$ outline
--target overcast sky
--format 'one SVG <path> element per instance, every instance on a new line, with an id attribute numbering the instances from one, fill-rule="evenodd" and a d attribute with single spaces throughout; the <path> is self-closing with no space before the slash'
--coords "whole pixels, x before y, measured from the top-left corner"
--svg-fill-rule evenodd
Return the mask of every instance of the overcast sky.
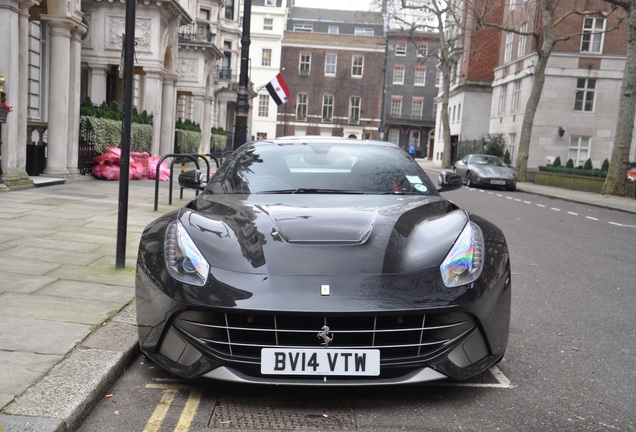
<path id="1" fill-rule="evenodd" d="M 320 1 L 312 0 L 296 0 L 295 5 L 302 7 L 321 8 L 324 9 L 353 10 L 368 11 L 370 6 L 370 0 L 318 0 Z"/>

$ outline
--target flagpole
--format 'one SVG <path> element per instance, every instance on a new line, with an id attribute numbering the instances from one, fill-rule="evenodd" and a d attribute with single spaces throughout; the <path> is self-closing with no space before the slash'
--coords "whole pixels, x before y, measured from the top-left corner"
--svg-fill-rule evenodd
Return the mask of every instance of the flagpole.
<path id="1" fill-rule="evenodd" d="M 251 10 L 251 0 L 244 0 L 243 25 L 241 44 L 241 60 L 240 67 L 239 88 L 237 97 L 235 127 L 233 149 L 236 149 L 247 141 L 247 123 L 249 111 L 249 101 L 248 92 L 249 78 L 248 74 L 249 64 L 249 48 L 251 43 L 250 32 Z"/>

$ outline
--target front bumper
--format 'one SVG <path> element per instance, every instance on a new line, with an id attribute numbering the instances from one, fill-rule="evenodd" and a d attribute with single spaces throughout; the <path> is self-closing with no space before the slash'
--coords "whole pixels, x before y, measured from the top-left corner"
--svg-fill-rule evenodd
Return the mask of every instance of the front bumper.
<path id="1" fill-rule="evenodd" d="M 499 360 L 505 352 L 508 338 L 511 294 L 508 268 L 497 277 L 478 299 L 470 298 L 468 290 L 456 305 L 423 309 L 389 309 L 385 303 L 381 308 L 331 312 L 245 309 L 223 305 L 206 305 L 174 300 L 158 287 L 157 280 L 138 268 L 137 275 L 137 313 L 140 345 L 142 350 L 150 359 L 176 375 L 187 378 L 201 377 L 239 382 L 298 385 L 367 385 L 400 384 L 430 381 L 448 377 L 462 380 L 478 374 Z M 320 346 L 315 334 L 326 322 L 335 336 L 333 348 L 380 349 L 380 377 L 286 376 L 267 376 L 260 373 L 260 351 L 261 347 L 290 346 L 300 348 Z"/>

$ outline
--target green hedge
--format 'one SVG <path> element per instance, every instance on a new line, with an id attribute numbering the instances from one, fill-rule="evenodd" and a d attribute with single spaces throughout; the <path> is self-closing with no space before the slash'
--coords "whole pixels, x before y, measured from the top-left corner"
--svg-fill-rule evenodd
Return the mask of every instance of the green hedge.
<path id="1" fill-rule="evenodd" d="M 568 168 L 561 166 L 539 166 L 538 168 L 540 172 L 548 172 L 585 177 L 606 178 L 607 172 L 602 170 L 594 169 L 589 170 L 578 168 Z"/>
<path id="2" fill-rule="evenodd" d="M 221 152 L 225 150 L 226 150 L 227 142 L 227 135 L 213 134 L 212 137 L 211 147 L 211 151 L 216 152 Z"/>
<path id="3" fill-rule="evenodd" d="M 179 152 L 184 153 L 198 153 L 201 140 L 201 132 L 199 132 L 188 130 L 181 130 L 181 128 L 178 132 L 178 144 Z"/>
<path id="4" fill-rule="evenodd" d="M 93 130 L 92 137 L 96 152 L 103 155 L 110 147 L 120 147 L 121 143 L 121 133 L 122 125 L 121 121 L 104 118 L 80 116 L 80 133 L 85 133 L 86 127 L 89 120 Z M 131 137 L 130 150 L 133 152 L 146 152 L 150 153 L 152 148 L 152 126 L 148 124 L 131 123 Z"/>
<path id="5" fill-rule="evenodd" d="M 597 193 L 601 193 L 605 179 L 597 177 L 575 175 L 551 172 L 541 170 L 536 173 L 534 181 L 537 184 L 557 187 L 567 189 L 584 191 Z M 636 186 L 636 182 L 627 182 L 625 186 L 626 194 L 625 196 L 630 197 L 634 197 L 634 190 Z M 582 170 L 573 170 L 577 172 Z"/>

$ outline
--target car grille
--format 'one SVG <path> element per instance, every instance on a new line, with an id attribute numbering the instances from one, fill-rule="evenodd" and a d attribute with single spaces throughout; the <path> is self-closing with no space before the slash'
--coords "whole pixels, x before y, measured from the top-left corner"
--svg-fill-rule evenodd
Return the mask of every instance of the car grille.
<path id="1" fill-rule="evenodd" d="M 189 310 L 180 313 L 172 323 L 181 333 L 195 343 L 199 349 L 227 362 L 241 364 L 260 364 L 260 349 L 278 347 L 319 348 L 322 341 L 317 335 L 324 326 L 328 326 L 332 340 L 328 347 L 358 349 L 379 349 L 382 366 L 406 365 L 424 361 L 433 357 L 471 331 L 475 326 L 474 320 L 466 313 L 432 314 L 413 313 L 378 315 L 355 313 L 344 315 L 329 315 L 280 313 L 276 314 L 222 313 Z"/>

